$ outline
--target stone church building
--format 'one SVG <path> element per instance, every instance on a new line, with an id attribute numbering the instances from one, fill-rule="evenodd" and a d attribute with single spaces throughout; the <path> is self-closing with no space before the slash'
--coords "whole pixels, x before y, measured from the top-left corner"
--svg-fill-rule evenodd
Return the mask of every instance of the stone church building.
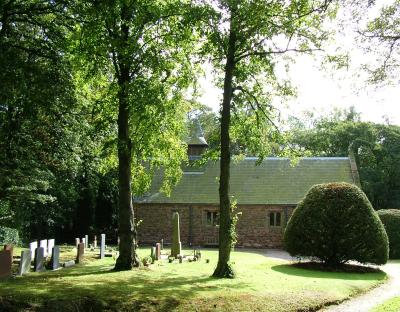
<path id="1" fill-rule="evenodd" d="M 255 157 L 247 157 L 242 160 L 231 162 L 231 169 L 230 192 L 237 202 L 237 211 L 241 212 L 237 226 L 237 247 L 264 247 L 277 248 L 282 246 L 283 232 L 289 218 L 297 204 L 305 195 L 312 185 L 321 183 L 332 182 L 345 182 L 359 184 L 358 174 L 354 159 L 350 157 L 319 157 L 301 158 L 297 165 L 292 165 L 289 159 L 272 157 L 264 159 L 259 165 Z M 135 198 L 134 205 L 137 220 L 142 220 L 138 230 L 139 244 L 149 244 L 162 239 L 167 243 L 171 243 L 172 223 L 172 212 L 179 212 L 180 220 L 181 241 L 184 246 L 214 246 L 218 245 L 219 216 L 218 212 L 219 198 L 218 191 L 219 161 L 210 161 L 201 167 L 188 166 L 184 170 L 182 178 L 169 197 L 159 191 L 161 185 L 162 173 L 155 174 L 150 191 L 140 198 Z M 199 135 L 190 137 L 188 144 L 189 160 L 197 160 L 208 145 L 202 134 L 198 131 Z"/>

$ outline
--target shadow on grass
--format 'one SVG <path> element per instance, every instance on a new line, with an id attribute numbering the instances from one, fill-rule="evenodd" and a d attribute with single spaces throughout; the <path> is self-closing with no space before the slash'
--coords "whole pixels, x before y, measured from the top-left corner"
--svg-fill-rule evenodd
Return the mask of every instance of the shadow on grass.
<path id="1" fill-rule="evenodd" d="M 210 291 L 223 289 L 218 280 L 207 275 L 185 277 L 167 273 L 141 269 L 124 273 L 112 271 L 113 265 L 107 264 L 93 266 L 77 266 L 72 269 L 39 274 L 33 273 L 21 278 L 11 279 L 0 284 L 0 310 L 8 306 L 10 312 L 12 306 L 21 307 L 30 311 L 119 311 L 170 311 L 189 299 Z M 237 282 L 229 286 L 233 289 L 239 289 L 248 285 L 244 283 Z"/>
<path id="2" fill-rule="evenodd" d="M 277 272 L 289 275 L 313 278 L 327 278 L 331 279 L 352 280 L 382 280 L 386 278 L 386 273 L 378 269 L 376 272 L 363 273 L 357 272 L 337 272 L 325 271 L 317 269 L 308 269 L 299 267 L 295 264 L 283 264 L 281 265 L 276 265 L 271 267 L 271 269 Z"/>

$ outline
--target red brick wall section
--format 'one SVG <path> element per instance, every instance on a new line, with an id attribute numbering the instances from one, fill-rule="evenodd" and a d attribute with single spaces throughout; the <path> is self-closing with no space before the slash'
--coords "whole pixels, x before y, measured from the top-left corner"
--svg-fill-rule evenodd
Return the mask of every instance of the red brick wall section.
<path id="1" fill-rule="evenodd" d="M 174 204 L 135 204 L 135 211 L 137 220 L 142 220 L 138 230 L 138 234 L 139 244 L 151 244 L 159 241 L 163 238 L 165 244 L 171 244 L 172 224 L 172 216 L 173 212 L 178 211 L 180 218 L 180 238 L 183 245 L 204 246 L 218 243 L 218 226 L 211 226 L 206 224 L 206 211 L 218 211 L 218 206 L 206 204 L 202 205 Z M 238 240 L 237 247 L 274 248 L 282 247 L 282 243 L 284 228 L 287 221 L 293 211 L 294 206 L 272 205 L 239 205 L 237 210 L 242 212 L 237 225 Z M 281 212 L 281 227 L 271 227 L 269 224 L 269 212 Z M 190 214 L 192 214 L 192 228 L 190 232 Z"/>

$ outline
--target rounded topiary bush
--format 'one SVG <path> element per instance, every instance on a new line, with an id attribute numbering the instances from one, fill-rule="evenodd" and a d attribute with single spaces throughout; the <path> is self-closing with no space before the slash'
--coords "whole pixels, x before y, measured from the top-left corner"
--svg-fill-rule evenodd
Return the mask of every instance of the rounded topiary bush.
<path id="1" fill-rule="evenodd" d="M 354 185 L 346 183 L 330 183 L 316 185 L 311 188 L 303 200 L 299 203 L 289 221 L 284 236 L 284 248 L 294 257 L 310 257 L 322 261 L 325 265 L 333 267 L 339 266 L 351 260 L 363 263 L 386 264 L 388 256 L 388 238 L 383 225 L 366 196 L 359 188 Z"/>
<path id="2" fill-rule="evenodd" d="M 385 209 L 377 211 L 378 215 L 384 226 L 389 240 L 389 258 L 394 259 L 400 259 L 400 210 L 394 209 Z"/>

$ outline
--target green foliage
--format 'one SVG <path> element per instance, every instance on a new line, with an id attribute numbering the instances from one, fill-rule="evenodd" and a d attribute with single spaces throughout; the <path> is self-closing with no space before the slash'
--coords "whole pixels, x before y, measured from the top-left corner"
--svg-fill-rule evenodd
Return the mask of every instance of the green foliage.
<path id="1" fill-rule="evenodd" d="M 337 111 L 333 115 L 320 118 L 308 116 L 307 120 L 311 120 L 312 126 L 308 127 L 301 122 L 292 124 L 292 128 L 289 133 L 290 137 L 291 148 L 297 150 L 301 153 L 307 153 L 313 156 L 334 157 L 347 157 L 349 153 L 349 147 L 351 147 L 355 155 L 362 188 L 375 208 L 380 209 L 400 206 L 400 126 L 379 124 L 359 121 L 359 115 L 352 109 L 348 111 Z"/>
<path id="2" fill-rule="evenodd" d="M 6 244 L 19 245 L 20 241 L 18 230 L 16 229 L 0 226 L 0 245 Z"/>
<path id="3" fill-rule="evenodd" d="M 381 265 L 386 263 L 388 256 L 388 237 L 382 224 L 364 193 L 356 186 L 346 183 L 327 183 L 313 186 L 294 211 L 287 225 L 284 236 L 284 247 L 292 256 L 316 258 L 328 266 L 335 267 L 352 260 L 362 263 L 372 263 Z"/>
<path id="4" fill-rule="evenodd" d="M 383 209 L 377 211 L 378 215 L 384 226 L 389 240 L 389 259 L 400 259 L 400 210 L 394 209 Z"/>

